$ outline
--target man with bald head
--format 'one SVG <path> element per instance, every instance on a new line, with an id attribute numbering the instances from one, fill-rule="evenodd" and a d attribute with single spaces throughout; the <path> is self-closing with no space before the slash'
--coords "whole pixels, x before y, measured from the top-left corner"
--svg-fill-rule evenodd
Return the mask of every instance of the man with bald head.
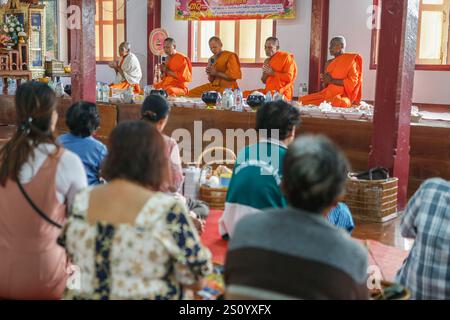
<path id="1" fill-rule="evenodd" d="M 162 79 L 159 83 L 155 83 L 154 85 L 156 89 L 162 89 L 166 91 L 169 96 L 185 96 L 188 92 L 188 83 L 192 81 L 192 65 L 190 59 L 176 50 L 176 41 L 172 38 L 166 38 L 164 42 L 164 51 L 167 56 L 167 60 L 161 65 Z"/>
<path id="2" fill-rule="evenodd" d="M 109 87 L 117 89 L 126 89 L 132 87 L 135 93 L 140 93 L 140 83 L 142 76 L 142 72 L 138 58 L 131 51 L 131 46 L 129 42 L 124 42 L 120 44 L 119 49 L 120 61 L 114 61 L 109 64 L 110 67 L 115 70 L 116 76 L 114 83 Z"/>
<path id="3" fill-rule="evenodd" d="M 294 88 L 294 84 L 297 74 L 297 66 L 294 57 L 291 53 L 284 52 L 279 50 L 280 48 L 279 40 L 274 37 L 268 37 L 265 43 L 265 51 L 267 58 L 264 63 L 262 70 L 262 74 L 261 81 L 265 84 L 265 88 L 256 90 L 266 94 L 268 91 L 272 93 L 277 92 L 284 95 L 287 100 L 292 100 Z M 252 92 L 247 90 L 244 94 L 246 96 Z"/>
<path id="4" fill-rule="evenodd" d="M 334 37 L 330 43 L 330 55 L 335 57 L 326 63 L 325 69 L 325 73 L 321 75 L 321 79 L 324 85 L 325 89 L 320 92 L 301 97 L 299 100 L 303 105 L 319 105 L 325 101 L 336 107 L 348 108 L 359 104 L 361 100 L 362 90 L 362 58 L 359 54 L 351 53 L 345 53 L 346 42 L 344 37 Z"/>
<path id="5" fill-rule="evenodd" d="M 208 76 L 209 83 L 203 85 L 190 90 L 189 95 L 191 97 L 201 97 L 203 92 L 212 91 L 216 91 L 221 93 L 227 88 L 235 89 L 238 88 L 237 80 L 242 78 L 242 75 L 239 58 L 235 53 L 228 51 L 224 51 L 221 39 L 217 37 L 212 37 L 209 41 L 209 46 L 213 56 L 209 59 L 207 67 L 205 71 Z"/>

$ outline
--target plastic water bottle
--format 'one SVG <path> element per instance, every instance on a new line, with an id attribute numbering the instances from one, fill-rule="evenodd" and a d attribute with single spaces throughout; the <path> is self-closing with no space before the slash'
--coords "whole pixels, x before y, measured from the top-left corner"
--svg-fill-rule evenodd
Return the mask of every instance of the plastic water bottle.
<path id="1" fill-rule="evenodd" d="M 281 96 L 278 91 L 276 91 L 273 96 L 273 101 L 276 101 L 281 100 Z"/>
<path id="2" fill-rule="evenodd" d="M 268 91 L 266 95 L 266 101 L 265 99 L 266 104 L 267 102 L 271 102 L 272 100 L 272 96 L 270 91 Z"/>
<path id="3" fill-rule="evenodd" d="M 234 97 L 235 103 L 234 102 L 235 107 L 235 111 L 242 112 L 243 110 L 243 95 L 240 89 L 236 89 L 234 93 Z"/>
<path id="4" fill-rule="evenodd" d="M 59 82 L 56 84 L 55 91 L 57 97 L 62 97 L 64 94 L 64 87 L 62 83 L 63 82 Z"/>
<path id="5" fill-rule="evenodd" d="M 102 84 L 99 82 L 97 82 L 96 85 L 96 101 L 102 101 Z"/>
<path id="6" fill-rule="evenodd" d="M 219 92 L 216 100 L 216 110 L 221 110 L 222 108 L 222 97 L 220 93 Z"/>
<path id="7" fill-rule="evenodd" d="M 308 88 L 306 83 L 301 83 L 299 87 L 299 95 L 298 93 L 299 98 L 307 95 L 308 93 Z"/>
<path id="8" fill-rule="evenodd" d="M 0 79 L 0 95 L 3 95 L 3 79 Z"/>
<path id="9" fill-rule="evenodd" d="M 108 85 L 107 84 L 103 84 L 102 89 L 102 101 L 106 103 L 109 103 L 109 92 L 110 90 Z"/>
<path id="10" fill-rule="evenodd" d="M 8 95 L 15 95 L 16 93 L 17 88 L 17 84 L 15 80 L 10 78 L 9 77 L 7 81 L 8 83 Z"/>

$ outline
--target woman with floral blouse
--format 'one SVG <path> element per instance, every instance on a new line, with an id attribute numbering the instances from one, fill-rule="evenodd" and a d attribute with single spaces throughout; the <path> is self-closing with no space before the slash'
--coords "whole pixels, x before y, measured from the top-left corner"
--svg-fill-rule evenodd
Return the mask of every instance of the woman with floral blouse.
<path id="1" fill-rule="evenodd" d="M 201 245 L 198 235 L 184 204 L 172 196 L 157 191 L 170 177 L 166 152 L 161 152 L 165 147 L 163 138 L 155 127 L 145 121 L 134 121 L 120 124 L 112 133 L 110 139 L 110 152 L 104 164 L 103 173 L 110 183 L 106 185 L 87 189 L 76 196 L 72 210 L 72 214 L 58 242 L 67 249 L 66 250 L 76 268 L 72 280 L 73 285 L 65 291 L 64 298 L 69 299 L 183 299 L 186 288 L 198 288 L 204 276 L 211 272 L 211 256 L 209 251 Z"/>

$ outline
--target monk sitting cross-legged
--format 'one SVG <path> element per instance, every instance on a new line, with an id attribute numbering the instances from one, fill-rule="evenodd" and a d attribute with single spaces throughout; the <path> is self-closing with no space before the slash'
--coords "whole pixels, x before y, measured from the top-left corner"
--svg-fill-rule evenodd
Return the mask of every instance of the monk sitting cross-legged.
<path id="1" fill-rule="evenodd" d="M 346 42 L 344 37 L 336 37 L 331 40 L 330 47 L 330 54 L 336 58 L 328 61 L 326 65 L 326 73 L 321 76 L 325 89 L 320 92 L 301 97 L 299 100 L 303 105 L 319 105 L 325 101 L 336 107 L 348 108 L 360 103 L 362 92 L 362 58 L 359 54 L 345 53 Z"/>
<path id="2" fill-rule="evenodd" d="M 292 100 L 294 88 L 294 84 L 297 74 L 297 67 L 293 55 L 286 52 L 279 51 L 279 40 L 274 37 L 269 37 L 265 43 L 265 52 L 268 58 L 264 63 L 262 70 L 263 74 L 261 80 L 266 86 L 264 89 L 260 89 L 256 90 L 265 94 L 270 91 L 271 93 L 278 92 L 286 97 L 287 100 Z M 244 96 L 248 96 L 252 92 L 250 91 L 244 92 Z"/>
<path id="3" fill-rule="evenodd" d="M 212 37 L 209 41 L 210 50 L 214 55 L 209 59 L 207 68 L 205 69 L 208 76 L 209 83 L 202 85 L 191 90 L 188 95 L 190 97 L 200 97 L 204 92 L 211 91 L 216 91 L 221 93 L 228 88 L 234 89 L 238 88 L 237 80 L 242 78 L 239 58 L 236 54 L 231 52 L 222 50 L 222 43 L 219 37 Z"/>
<path id="4" fill-rule="evenodd" d="M 176 44 L 174 39 L 170 38 L 166 38 L 164 42 L 164 53 L 168 56 L 168 60 L 161 65 L 161 71 L 163 75 L 162 80 L 154 85 L 156 89 L 163 89 L 167 92 L 169 96 L 185 96 L 188 92 L 188 83 L 192 81 L 192 64 L 188 57 L 176 51 Z"/>

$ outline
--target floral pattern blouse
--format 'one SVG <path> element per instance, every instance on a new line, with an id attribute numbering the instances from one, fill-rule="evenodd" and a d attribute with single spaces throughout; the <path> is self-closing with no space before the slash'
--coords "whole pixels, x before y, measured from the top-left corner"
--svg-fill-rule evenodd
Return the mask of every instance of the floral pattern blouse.
<path id="1" fill-rule="evenodd" d="M 183 203 L 171 196 L 156 192 L 147 202 L 137 216 L 134 224 L 122 224 L 116 225 L 100 222 L 91 225 L 86 218 L 92 187 L 76 195 L 72 209 L 72 213 L 58 241 L 66 250 L 80 276 L 78 285 L 68 286 L 64 294 L 64 299 L 144 299 L 167 300 L 184 298 L 182 285 L 192 285 L 212 271 L 211 255 L 208 249 L 201 245 L 199 237 Z"/>

